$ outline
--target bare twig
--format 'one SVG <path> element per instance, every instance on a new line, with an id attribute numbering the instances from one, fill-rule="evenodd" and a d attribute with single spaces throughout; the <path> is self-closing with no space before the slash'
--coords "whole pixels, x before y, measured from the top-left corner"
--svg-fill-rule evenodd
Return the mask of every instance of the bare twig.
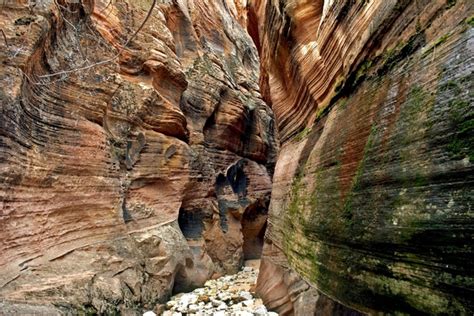
<path id="1" fill-rule="evenodd" d="M 112 4 L 112 0 L 110 0 L 106 6 L 104 6 L 106 7 L 99 12 L 102 13 L 106 10 L 107 10 L 110 5 Z"/>
<path id="2" fill-rule="evenodd" d="M 54 0 L 54 1 L 56 5 L 57 6 L 64 9 L 66 11 L 70 13 L 76 13 L 79 11 L 75 10 L 73 11 L 66 7 L 58 3 L 57 0 Z"/>
<path id="3" fill-rule="evenodd" d="M 77 32 L 77 28 L 67 19 L 66 18 L 63 14 L 61 8 L 64 8 L 65 10 L 69 10 L 68 9 L 58 3 L 57 0 L 54 0 L 54 3 L 57 8 L 60 15 L 61 15 L 62 19 L 66 21 L 66 23 L 70 25 L 75 31 L 76 32 Z"/>
<path id="4" fill-rule="evenodd" d="M 33 82 L 31 78 L 25 73 L 27 72 L 25 72 L 20 68 L 19 67 L 17 68 L 29 81 Z"/>
<path id="5" fill-rule="evenodd" d="M 3 29 L 0 29 L 1 32 L 3 36 L 6 46 L 9 47 L 9 46 L 5 32 L 4 33 Z"/>
<path id="6" fill-rule="evenodd" d="M 56 76 L 60 75 L 69 74 L 74 72 L 87 70 L 113 61 L 114 60 L 119 57 L 122 52 L 138 34 L 142 29 L 146 23 L 149 19 L 156 4 L 157 0 L 153 0 L 152 4 L 145 18 L 137 30 L 133 34 L 125 43 L 119 50 L 117 54 L 110 58 L 102 61 L 97 62 L 93 64 L 68 70 L 61 71 L 56 73 L 38 76 L 40 78 L 47 78 Z"/>
<path id="7" fill-rule="evenodd" d="M 87 59 L 82 49 L 80 42 L 80 35 L 78 32 L 78 30 L 74 24 L 67 19 L 66 18 L 62 12 L 61 8 L 70 13 L 75 13 L 78 11 L 72 11 L 58 3 L 57 0 L 53 0 L 57 8 L 59 13 L 64 21 L 68 24 L 73 28 L 76 35 L 75 38 L 76 43 L 77 47 L 78 50 L 81 55 L 83 62 L 84 60 L 83 64 L 87 62 Z"/>
<path id="8" fill-rule="evenodd" d="M 105 46 L 108 46 L 109 43 L 108 43 L 98 36 L 99 35 L 93 34 L 98 31 L 92 29 L 88 24 L 85 24 L 86 28 L 89 30 L 92 35 L 88 34 L 85 32 L 84 36 L 95 40 L 97 42 Z M 108 30 L 110 31 L 116 29 L 114 28 L 110 29 Z M 95 35 L 97 36 L 92 36 Z"/>

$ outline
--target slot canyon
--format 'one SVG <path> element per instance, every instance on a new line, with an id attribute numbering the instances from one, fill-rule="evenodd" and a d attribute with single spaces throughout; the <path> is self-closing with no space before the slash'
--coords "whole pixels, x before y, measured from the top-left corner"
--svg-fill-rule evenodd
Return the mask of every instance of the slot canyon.
<path id="1" fill-rule="evenodd" d="M 257 279 L 249 288 L 269 313 L 218 312 L 214 315 L 473 315 L 474 307 L 474 1 L 463 0 L 0 0 L 0 315 L 124 315 L 161 314 L 170 298 L 208 286 L 218 290 L 222 280 Z M 166 315 L 209 315 L 213 313 L 170 312 Z M 257 271 L 243 265 L 258 262 Z"/>

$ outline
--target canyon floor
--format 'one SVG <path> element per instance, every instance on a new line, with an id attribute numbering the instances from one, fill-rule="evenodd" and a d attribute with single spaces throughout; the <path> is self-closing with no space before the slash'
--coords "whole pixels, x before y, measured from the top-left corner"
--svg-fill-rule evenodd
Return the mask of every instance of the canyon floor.
<path id="1" fill-rule="evenodd" d="M 260 260 L 250 260 L 245 262 L 244 268 L 236 274 L 224 276 L 214 280 L 210 280 L 206 282 L 204 287 L 196 289 L 188 293 L 180 293 L 171 297 L 169 301 L 154 312 L 151 311 L 144 313 L 144 316 L 153 316 L 159 314 L 166 316 L 197 315 L 244 316 L 258 315 L 261 316 L 274 316 L 279 315 L 274 312 L 268 311 L 260 298 L 256 297 L 255 288 Z"/>

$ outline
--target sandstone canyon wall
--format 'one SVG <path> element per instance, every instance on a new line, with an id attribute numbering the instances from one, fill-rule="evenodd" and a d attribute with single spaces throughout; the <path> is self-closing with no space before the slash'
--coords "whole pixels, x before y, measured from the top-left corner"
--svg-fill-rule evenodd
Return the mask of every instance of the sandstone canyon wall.
<path id="1" fill-rule="evenodd" d="M 259 258 L 267 225 L 257 290 L 269 308 L 288 315 L 384 313 L 427 314 L 472 314 L 474 309 L 473 236 L 474 131 L 473 126 L 473 3 L 469 0 L 155 0 L 119 1 L 91 0 L 0 1 L 0 102 L 0 309 L 9 313 L 57 313 L 68 311 L 99 313 L 125 312 L 165 301 L 172 291 L 184 291 L 220 274 L 236 272 L 244 258 Z"/>
<path id="2" fill-rule="evenodd" d="M 247 33 L 243 8 L 232 1 L 154 1 L 23 1 L 0 2 L 1 52 L 0 100 L 0 296 L 5 312 L 29 313 L 30 309 L 21 303 L 46 305 L 45 314 L 56 313 L 62 309 L 97 313 L 110 313 L 163 302 L 171 293 L 202 284 L 210 277 L 237 271 L 243 259 L 260 256 L 277 146 L 273 114 L 258 92 L 258 57 L 252 40 Z"/>
<path id="3" fill-rule="evenodd" d="M 474 268 L 472 264 L 474 156 L 473 58 L 474 54 L 473 2 L 458 0 L 378 1 L 374 0 L 298 1 L 254 0 L 249 12 L 249 32 L 257 43 L 261 60 L 260 86 L 264 97 L 272 107 L 278 124 L 281 147 L 275 171 L 269 220 L 257 290 L 268 306 L 284 314 L 310 315 L 333 314 L 384 313 L 465 315 L 474 313 Z"/>

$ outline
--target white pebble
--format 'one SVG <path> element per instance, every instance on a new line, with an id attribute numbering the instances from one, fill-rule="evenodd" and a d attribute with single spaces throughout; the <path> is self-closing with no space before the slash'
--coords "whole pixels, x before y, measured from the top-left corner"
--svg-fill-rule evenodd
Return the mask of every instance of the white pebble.
<path id="1" fill-rule="evenodd" d="M 199 306 L 195 304 L 192 304 L 188 306 L 188 312 L 191 313 L 197 313 L 199 310 Z"/>
<path id="2" fill-rule="evenodd" d="M 265 306 L 263 305 L 258 306 L 254 311 L 253 311 L 256 316 L 263 316 L 267 315 L 267 310 Z"/>
<path id="3" fill-rule="evenodd" d="M 228 307 L 225 303 L 221 303 L 217 308 L 217 310 L 226 310 Z"/>
<path id="4" fill-rule="evenodd" d="M 254 298 L 253 297 L 249 292 L 245 291 L 240 291 L 239 295 L 246 300 L 250 300 Z"/>
<path id="5" fill-rule="evenodd" d="M 166 305 L 168 309 L 169 309 L 176 305 L 177 302 L 172 300 L 171 300 L 167 302 Z"/>
<path id="6" fill-rule="evenodd" d="M 242 304 L 248 307 L 252 306 L 253 304 L 254 306 L 254 301 L 252 300 L 246 300 L 242 302 Z"/>
<path id="7" fill-rule="evenodd" d="M 237 311 L 235 312 L 231 315 L 240 316 L 253 316 L 253 313 L 246 311 Z"/>

